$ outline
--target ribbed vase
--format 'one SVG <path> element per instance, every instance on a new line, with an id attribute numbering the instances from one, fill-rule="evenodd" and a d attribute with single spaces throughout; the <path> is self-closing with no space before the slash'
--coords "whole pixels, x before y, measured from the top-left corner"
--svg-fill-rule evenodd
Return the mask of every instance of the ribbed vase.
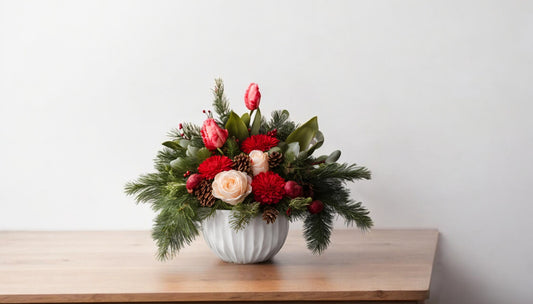
<path id="1" fill-rule="evenodd" d="M 274 223 L 267 224 L 260 216 L 255 217 L 245 228 L 236 232 L 230 227 L 231 214 L 231 210 L 217 210 L 214 215 L 203 221 L 202 226 L 202 230 L 204 238 L 208 245 L 217 256 L 224 261 L 240 264 L 260 263 L 269 260 L 278 253 L 284 244 L 288 233 L 289 221 L 285 215 L 280 214 Z"/>

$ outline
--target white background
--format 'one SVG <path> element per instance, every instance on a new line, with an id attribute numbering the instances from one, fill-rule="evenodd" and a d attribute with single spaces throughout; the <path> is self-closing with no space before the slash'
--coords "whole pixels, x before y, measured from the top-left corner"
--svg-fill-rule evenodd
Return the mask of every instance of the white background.
<path id="1" fill-rule="evenodd" d="M 377 227 L 438 227 L 441 237 L 429 303 L 530 303 L 533 298 L 532 196 L 533 100 L 533 5 L 531 1 L 226 1 L 153 1 L 22 1 L 0 2 L 0 229 L 74 230 L 81 229 L 150 229 L 153 215 L 147 206 L 137 206 L 122 191 L 125 182 L 152 170 L 152 159 L 168 131 L 182 121 L 203 122 L 202 110 L 211 107 L 211 89 L 215 76 L 225 79 L 227 94 L 237 112 L 244 112 L 243 95 L 249 82 L 259 82 L 263 97 L 261 107 L 265 114 L 276 108 L 288 108 L 294 119 L 301 122 L 317 114 L 327 141 L 321 151 L 343 150 L 342 161 L 364 164 L 373 171 L 373 180 L 353 184 L 354 197 L 363 201 L 371 211 Z"/>

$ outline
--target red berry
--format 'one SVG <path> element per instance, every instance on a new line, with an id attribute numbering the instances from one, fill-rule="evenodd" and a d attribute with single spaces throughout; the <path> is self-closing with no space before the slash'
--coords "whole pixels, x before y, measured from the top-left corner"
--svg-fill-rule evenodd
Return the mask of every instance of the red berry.
<path id="1" fill-rule="evenodd" d="M 288 208 L 286 211 L 286 215 L 289 216 L 292 214 L 292 208 Z"/>
<path id="2" fill-rule="evenodd" d="M 324 204 L 319 200 L 315 200 L 307 207 L 310 213 L 313 214 L 317 214 L 321 212 L 324 208 Z"/>
<path id="3" fill-rule="evenodd" d="M 186 188 L 189 193 L 192 193 L 194 189 L 198 186 L 203 179 L 203 177 L 199 174 L 192 174 L 187 180 L 186 184 Z"/>
<path id="4" fill-rule="evenodd" d="M 294 181 L 287 181 L 284 186 L 284 189 L 287 196 L 291 198 L 302 197 L 303 193 L 303 187 Z"/>

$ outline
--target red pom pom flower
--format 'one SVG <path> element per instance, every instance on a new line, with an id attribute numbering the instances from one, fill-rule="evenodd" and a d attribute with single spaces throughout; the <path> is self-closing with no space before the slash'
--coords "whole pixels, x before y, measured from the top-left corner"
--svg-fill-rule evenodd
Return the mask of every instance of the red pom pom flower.
<path id="1" fill-rule="evenodd" d="M 242 142 L 241 147 L 242 151 L 248 154 L 254 150 L 260 150 L 264 152 L 269 150 L 274 147 L 279 143 L 278 139 L 267 135 L 261 134 L 253 135 L 247 138 Z"/>
<path id="2" fill-rule="evenodd" d="M 252 191 L 254 195 L 255 200 L 263 204 L 277 204 L 281 200 L 285 193 L 284 188 L 285 180 L 277 174 L 271 171 L 267 171 L 259 174 L 254 177 L 252 181 Z"/>
<path id="3" fill-rule="evenodd" d="M 220 156 L 216 155 L 210 157 L 205 160 L 199 165 L 198 170 L 202 177 L 206 179 L 212 179 L 219 173 L 223 171 L 228 171 L 232 169 L 233 163 L 231 159 L 225 156 Z"/>

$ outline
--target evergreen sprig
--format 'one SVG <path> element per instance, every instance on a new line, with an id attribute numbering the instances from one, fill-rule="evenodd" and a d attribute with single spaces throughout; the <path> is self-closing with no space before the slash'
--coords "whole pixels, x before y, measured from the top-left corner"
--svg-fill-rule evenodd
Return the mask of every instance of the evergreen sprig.
<path id="1" fill-rule="evenodd" d="M 331 232 L 333 228 L 333 221 L 334 217 L 330 208 L 326 205 L 323 211 L 319 213 L 315 214 L 309 214 L 305 219 L 303 228 L 304 238 L 306 239 L 307 247 L 314 254 L 321 254 L 329 246 L 330 242 Z"/>
<path id="2" fill-rule="evenodd" d="M 224 85 L 222 79 L 218 78 L 215 81 L 215 88 L 213 89 L 213 93 L 214 97 L 213 106 L 215 113 L 217 113 L 218 117 L 217 123 L 223 128 L 224 128 L 231 112 L 230 106 L 228 101 L 224 93 Z"/>
<path id="3" fill-rule="evenodd" d="M 244 229 L 249 223 L 253 218 L 259 214 L 259 210 L 260 204 L 259 202 L 255 202 L 250 204 L 245 203 L 237 204 L 234 208 L 231 216 L 230 223 L 231 227 L 236 231 Z"/>
<path id="4" fill-rule="evenodd" d="M 294 122 L 289 119 L 289 112 L 286 110 L 277 110 L 272 112 L 270 121 L 264 123 L 266 131 L 270 131 L 277 130 L 277 138 L 283 141 L 298 127 Z"/>

